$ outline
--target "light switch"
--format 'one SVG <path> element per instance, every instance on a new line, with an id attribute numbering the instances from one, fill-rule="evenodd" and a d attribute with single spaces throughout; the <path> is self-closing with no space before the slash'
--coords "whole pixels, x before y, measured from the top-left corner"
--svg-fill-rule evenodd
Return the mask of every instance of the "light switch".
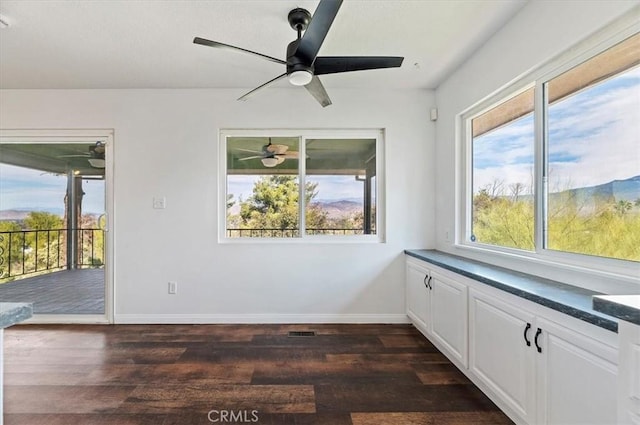
<path id="1" fill-rule="evenodd" d="M 156 209 L 165 209 L 166 207 L 166 197 L 154 197 L 153 200 L 153 208 Z"/>

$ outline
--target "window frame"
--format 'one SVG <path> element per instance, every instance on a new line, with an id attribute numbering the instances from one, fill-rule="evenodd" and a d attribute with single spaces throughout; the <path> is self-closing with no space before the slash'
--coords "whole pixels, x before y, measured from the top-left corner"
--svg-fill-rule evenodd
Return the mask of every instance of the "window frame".
<path id="1" fill-rule="evenodd" d="M 480 253 L 504 259 L 519 259 L 572 271 L 582 271 L 608 278 L 629 280 L 637 282 L 640 264 L 635 261 L 593 256 L 589 255 L 548 249 L 545 245 L 547 202 L 547 166 L 548 138 L 546 133 L 547 117 L 545 84 L 554 78 L 609 49 L 615 45 L 640 32 L 640 25 L 627 15 L 532 71 L 520 77 L 473 105 L 456 116 L 456 125 L 458 129 L 457 143 L 459 148 L 456 184 L 457 192 L 455 209 L 456 214 L 454 246 L 459 249 Z M 473 189 L 473 154 L 471 121 L 476 117 L 532 87 L 534 87 L 534 226 L 535 249 L 530 251 L 471 241 Z"/>
<path id="2" fill-rule="evenodd" d="M 381 128 L 373 129 L 288 129 L 267 128 L 263 129 L 220 129 L 218 143 L 219 147 L 218 206 L 219 219 L 218 224 L 218 243 L 271 243 L 286 244 L 309 243 L 385 243 L 386 226 L 385 175 L 384 146 L 385 130 Z M 227 139 L 230 137 L 297 137 L 299 141 L 298 150 L 300 158 L 298 165 L 299 203 L 298 207 L 299 221 L 299 237 L 227 237 L 226 201 L 228 185 L 227 178 Z M 375 226 L 377 234 L 349 235 L 306 235 L 305 210 L 306 160 L 306 140 L 311 139 L 366 139 L 375 139 L 376 153 L 376 183 L 375 187 L 376 211 Z"/>

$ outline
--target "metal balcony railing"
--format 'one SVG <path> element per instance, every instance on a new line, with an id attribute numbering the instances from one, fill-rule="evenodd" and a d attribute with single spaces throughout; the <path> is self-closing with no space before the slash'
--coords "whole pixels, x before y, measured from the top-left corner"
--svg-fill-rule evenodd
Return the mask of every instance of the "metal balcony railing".
<path id="1" fill-rule="evenodd" d="M 276 238 L 299 237 L 299 229 L 290 229 L 268 228 L 253 229 L 227 228 L 227 237 L 233 238 L 244 237 L 272 237 Z M 360 235 L 364 234 L 363 229 L 331 228 L 306 228 L 306 235 Z"/>
<path id="2" fill-rule="evenodd" d="M 98 228 L 82 229 L 66 229 L 29 230 L 7 231 L 0 232 L 0 281 L 40 272 L 53 271 L 68 268 L 101 267 L 104 263 L 104 231 Z M 77 238 L 77 244 L 78 248 L 75 256 L 70 263 L 67 256 L 71 242 L 70 238 Z"/>

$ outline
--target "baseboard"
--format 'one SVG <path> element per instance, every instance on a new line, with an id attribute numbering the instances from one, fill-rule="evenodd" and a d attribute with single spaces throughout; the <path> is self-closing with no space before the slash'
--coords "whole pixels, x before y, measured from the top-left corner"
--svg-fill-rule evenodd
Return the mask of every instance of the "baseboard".
<path id="1" fill-rule="evenodd" d="M 31 318 L 21 323 L 26 325 L 29 324 L 107 324 L 109 323 L 106 317 L 102 315 L 78 314 L 69 315 L 65 314 L 34 314 Z"/>
<path id="2" fill-rule="evenodd" d="M 401 324 L 410 323 L 408 317 L 404 314 L 277 314 L 167 314 L 163 315 L 153 314 L 115 314 L 114 323 L 119 324 L 285 324 L 308 323 L 342 323 L 349 324 L 368 323 Z"/>

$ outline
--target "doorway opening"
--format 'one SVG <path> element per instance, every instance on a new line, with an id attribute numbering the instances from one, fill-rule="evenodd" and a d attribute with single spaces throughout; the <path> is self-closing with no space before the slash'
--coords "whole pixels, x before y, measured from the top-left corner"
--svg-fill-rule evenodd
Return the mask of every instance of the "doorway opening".
<path id="1" fill-rule="evenodd" d="M 111 132 L 81 136 L 77 134 L 30 136 L 15 134 L 9 136 L 3 131 L 0 135 L 0 300 L 7 302 L 32 302 L 34 309 L 34 322 L 110 322 L 112 318 L 112 282 L 109 264 L 110 254 L 109 212 L 111 206 L 110 195 Z"/>

